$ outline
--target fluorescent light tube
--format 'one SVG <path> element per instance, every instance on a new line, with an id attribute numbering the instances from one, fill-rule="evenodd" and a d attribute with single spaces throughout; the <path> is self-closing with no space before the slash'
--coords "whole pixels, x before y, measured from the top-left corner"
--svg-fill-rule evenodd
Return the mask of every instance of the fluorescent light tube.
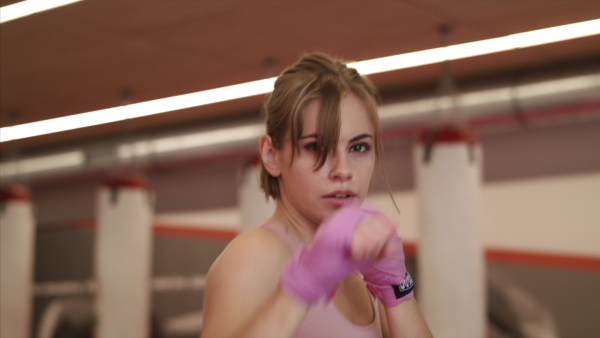
<path id="1" fill-rule="evenodd" d="M 111 108 L 30 123 L 9 127 L 0 128 L 0 142 L 8 141 L 85 127 L 118 121 L 182 109 L 267 93 L 272 90 L 275 78 L 266 79 L 182 95 Z"/>
<path id="2" fill-rule="evenodd" d="M 224 87 L 133 104 L 127 106 L 111 108 L 74 115 L 8 127 L 0 128 L 0 142 L 4 142 L 101 124 L 198 106 L 268 93 L 272 90 L 276 77 Z M 522 48 L 600 34 L 600 19 L 544 29 L 511 35 L 503 37 L 409 53 L 352 63 L 348 65 L 355 68 L 362 74 L 366 75 L 424 65 L 448 60 L 452 60 L 499 52 L 513 49 Z"/>
<path id="3" fill-rule="evenodd" d="M 83 1 L 81 0 L 26 0 L 0 8 L 0 23 L 2 23 L 16 19 L 36 13 L 44 11 L 69 4 L 76 2 Z"/>
<path id="4" fill-rule="evenodd" d="M 522 48 L 551 43 L 600 34 L 600 19 L 588 21 L 510 35 L 502 37 L 472 42 L 397 55 L 369 60 L 348 64 L 352 67 L 356 68 L 359 73 L 367 75 L 436 63 L 450 60 L 454 60 Z"/>

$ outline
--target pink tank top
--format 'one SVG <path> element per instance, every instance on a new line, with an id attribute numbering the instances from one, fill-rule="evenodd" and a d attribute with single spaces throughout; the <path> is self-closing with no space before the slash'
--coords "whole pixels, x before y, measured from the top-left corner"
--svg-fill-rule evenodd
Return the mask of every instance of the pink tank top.
<path id="1" fill-rule="evenodd" d="M 295 337 L 300 338 L 330 337 L 333 338 L 341 337 L 356 338 L 379 338 L 383 337 L 381 329 L 379 307 L 375 299 L 371 296 L 371 301 L 375 314 L 373 322 L 366 326 L 355 325 L 341 314 L 333 302 L 327 303 L 323 300 L 311 307 L 303 323 L 300 327 Z M 260 226 L 272 232 L 284 242 L 293 252 L 297 246 L 283 229 L 275 224 L 269 223 Z"/>

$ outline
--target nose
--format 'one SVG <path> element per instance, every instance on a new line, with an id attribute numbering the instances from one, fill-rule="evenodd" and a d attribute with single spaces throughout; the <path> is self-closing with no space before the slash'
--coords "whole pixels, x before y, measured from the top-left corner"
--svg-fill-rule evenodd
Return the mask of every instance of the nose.
<path id="1" fill-rule="evenodd" d="M 341 181 L 347 181 L 352 179 L 353 175 L 350 163 L 349 164 L 349 159 L 346 153 L 337 151 L 330 158 L 331 163 L 330 176 L 330 180 Z"/>

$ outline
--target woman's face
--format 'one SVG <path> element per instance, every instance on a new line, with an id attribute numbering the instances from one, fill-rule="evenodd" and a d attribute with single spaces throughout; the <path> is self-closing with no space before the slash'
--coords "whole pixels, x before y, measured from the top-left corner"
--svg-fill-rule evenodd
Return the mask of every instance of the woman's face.
<path id="1" fill-rule="evenodd" d="M 280 171 L 279 184 L 281 191 L 281 201 L 288 211 L 295 212 L 297 217 L 303 218 L 313 224 L 319 224 L 325 217 L 338 208 L 349 203 L 360 203 L 366 197 L 375 163 L 374 130 L 367 108 L 359 98 L 352 94 L 348 94 L 341 100 L 340 133 L 338 143 L 333 153 L 329 154 L 324 165 L 316 171 L 316 137 L 320 100 L 314 100 L 308 103 L 304 109 L 303 130 L 299 142 L 300 151 L 296 153 L 291 163 L 292 147 L 289 135 L 282 150 L 279 154 Z"/>

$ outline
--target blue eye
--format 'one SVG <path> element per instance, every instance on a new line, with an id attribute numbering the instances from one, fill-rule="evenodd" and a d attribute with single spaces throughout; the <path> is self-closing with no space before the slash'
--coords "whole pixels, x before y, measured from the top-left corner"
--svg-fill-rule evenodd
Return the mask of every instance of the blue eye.
<path id="1" fill-rule="evenodd" d="M 350 148 L 350 152 L 357 152 L 361 153 L 369 151 L 371 149 L 371 145 L 370 145 L 367 143 L 359 143 L 352 145 Z"/>

